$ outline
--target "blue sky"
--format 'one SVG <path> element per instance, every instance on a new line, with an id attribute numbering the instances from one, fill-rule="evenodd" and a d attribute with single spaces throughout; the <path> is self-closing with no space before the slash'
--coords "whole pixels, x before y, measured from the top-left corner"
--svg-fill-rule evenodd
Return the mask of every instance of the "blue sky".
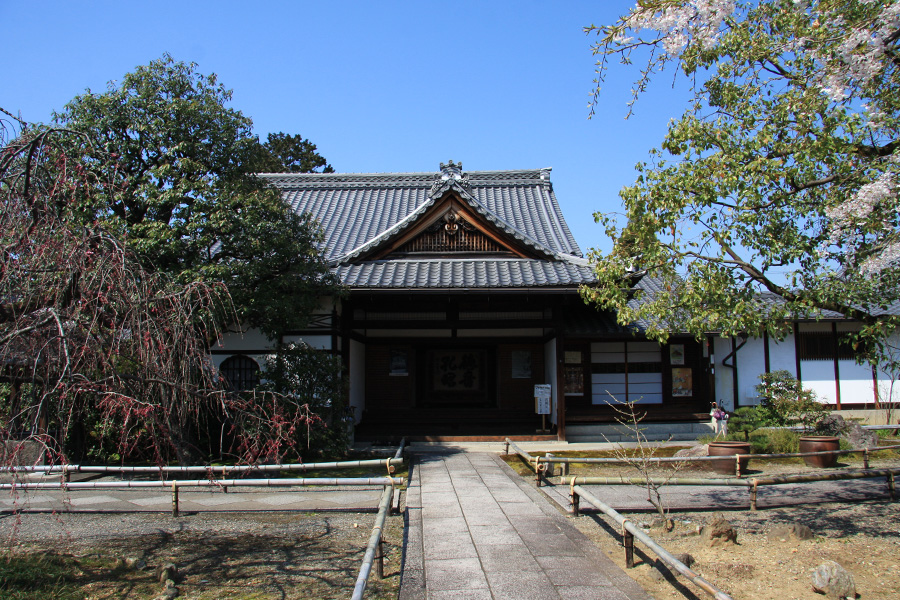
<path id="1" fill-rule="evenodd" d="M 437 171 L 440 162 L 461 161 L 465 170 L 553 168 L 551 179 L 568 223 L 582 249 L 610 247 L 601 227 L 593 222 L 592 213 L 620 211 L 619 189 L 635 180 L 634 166 L 661 140 L 668 122 L 684 110 L 684 90 L 673 91 L 671 74 L 660 79 L 638 104 L 636 116 L 624 121 L 635 69 L 614 68 L 593 120 L 587 118 L 595 60 L 589 49 L 594 37 L 583 34 L 584 25 L 611 23 L 632 4 L 621 0 L 594 2 L 274 2 L 188 1 L 120 2 L 41 2 L 0 0 L 6 52 L 0 106 L 32 122 L 43 121 L 86 87 L 101 92 L 109 82 L 167 52 L 179 60 L 197 62 L 202 73 L 214 73 L 234 94 L 232 106 L 252 118 L 259 135 L 280 131 L 310 138 L 338 172 L 388 172 Z"/>

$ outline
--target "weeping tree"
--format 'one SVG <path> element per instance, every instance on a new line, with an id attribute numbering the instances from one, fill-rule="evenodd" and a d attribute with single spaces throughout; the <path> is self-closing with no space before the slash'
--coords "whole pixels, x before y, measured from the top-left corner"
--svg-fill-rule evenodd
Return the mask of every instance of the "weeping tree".
<path id="1" fill-rule="evenodd" d="M 594 51 L 599 60 L 594 100 L 599 95 L 611 61 L 619 60 L 637 69 L 630 111 L 654 78 L 668 69 L 686 76 L 694 93 L 681 116 L 672 120 L 663 141 L 637 169 L 637 181 L 621 191 L 625 214 L 596 214 L 614 243 L 609 253 L 593 253 L 599 285 L 584 292 L 588 299 L 616 312 L 622 322 L 646 321 L 652 325 L 649 333 L 663 340 L 673 329 L 701 336 L 708 331 L 785 336 L 792 319 L 836 312 L 863 325 L 852 341 L 860 355 L 897 373 L 896 330 L 900 320 L 889 308 L 900 300 L 900 2 L 895 0 L 643 0 L 612 25 L 586 28 L 599 36 Z M 660 284 L 652 295 L 635 291 L 631 285 L 642 276 L 656 277 Z"/>
<path id="2" fill-rule="evenodd" d="M 120 457 L 196 463 L 202 454 L 196 445 L 207 419 L 229 419 L 240 461 L 277 460 L 301 441 L 283 432 L 301 429 L 319 420 L 307 407 L 275 414 L 268 407 L 285 401 L 277 391 L 262 392 L 256 403 L 228 390 L 208 359 L 208 344 L 219 335 L 221 325 L 236 319 L 226 284 L 194 278 L 181 282 L 162 271 L 143 267 L 124 233 L 97 216 L 87 219 L 84 208 L 103 201 L 100 195 L 125 197 L 130 181 L 115 170 L 116 158 L 93 146 L 95 142 L 82 131 L 29 126 L 4 111 L 0 131 L 0 411 L 0 434 L 9 450 L 17 446 L 12 441 L 30 440 L 42 446 L 50 461 L 68 461 L 66 442 L 83 436 L 85 423 L 96 424 L 95 434 L 105 435 Z M 92 146 L 92 161 L 109 161 L 107 168 L 88 168 L 82 155 L 71 155 L 70 148 Z M 5 462 L 16 463 L 14 452 L 6 451 Z"/>

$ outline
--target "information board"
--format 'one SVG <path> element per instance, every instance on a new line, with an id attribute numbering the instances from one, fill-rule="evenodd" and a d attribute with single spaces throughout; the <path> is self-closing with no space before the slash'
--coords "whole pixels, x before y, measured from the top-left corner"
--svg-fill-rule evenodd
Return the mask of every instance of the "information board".
<path id="1" fill-rule="evenodd" d="M 534 387 L 535 408 L 536 414 L 546 415 L 551 413 L 551 384 L 536 384 Z"/>

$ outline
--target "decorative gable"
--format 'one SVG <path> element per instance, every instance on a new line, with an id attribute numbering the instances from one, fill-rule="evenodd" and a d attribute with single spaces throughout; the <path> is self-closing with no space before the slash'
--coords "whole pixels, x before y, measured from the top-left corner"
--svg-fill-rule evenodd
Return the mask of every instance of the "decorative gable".
<path id="1" fill-rule="evenodd" d="M 425 229 L 423 233 L 397 248 L 395 253 L 400 254 L 431 253 L 452 253 L 456 252 L 475 253 L 509 253 L 508 249 L 486 235 L 459 213 L 453 210 L 448 210 L 441 218 Z"/>
<path id="2" fill-rule="evenodd" d="M 474 254 L 524 258 L 546 258 L 500 229 L 493 223 L 473 209 L 469 202 L 460 198 L 458 190 L 453 189 L 444 192 L 443 196 L 417 219 L 416 223 L 391 240 L 382 244 L 367 255 L 361 256 L 361 260 L 378 260 L 410 256 L 460 254 Z"/>

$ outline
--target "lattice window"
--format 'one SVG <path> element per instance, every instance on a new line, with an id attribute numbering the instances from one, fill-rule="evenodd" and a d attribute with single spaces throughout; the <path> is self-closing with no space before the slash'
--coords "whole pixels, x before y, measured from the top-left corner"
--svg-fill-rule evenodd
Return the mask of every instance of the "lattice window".
<path id="1" fill-rule="evenodd" d="M 444 218 L 431 226 L 421 235 L 398 248 L 397 253 L 423 253 L 466 252 L 495 253 L 507 251 L 504 247 L 478 230 L 455 213 L 447 213 Z"/>
<path id="2" fill-rule="evenodd" d="M 228 383 L 229 387 L 234 391 L 241 391 L 250 390 L 256 387 L 259 383 L 260 366 L 252 359 L 243 355 L 236 355 L 228 358 L 222 363 L 219 369 L 221 374 Z"/>
<path id="3" fill-rule="evenodd" d="M 835 344 L 837 348 L 837 358 L 841 360 L 848 360 L 855 359 L 856 355 L 851 343 L 841 335 L 836 338 L 832 332 L 800 332 L 798 337 L 799 355 L 802 360 L 835 360 Z"/>

